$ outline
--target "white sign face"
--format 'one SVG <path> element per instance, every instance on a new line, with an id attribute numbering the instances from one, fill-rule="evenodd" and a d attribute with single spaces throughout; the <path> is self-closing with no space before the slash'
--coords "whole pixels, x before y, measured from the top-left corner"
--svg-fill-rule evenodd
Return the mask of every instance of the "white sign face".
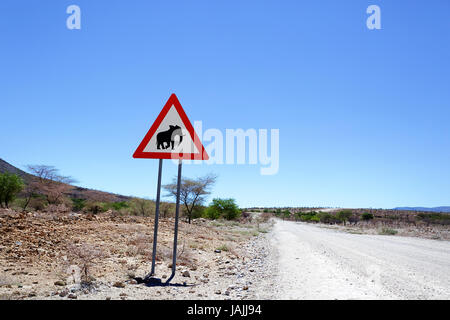
<path id="1" fill-rule="evenodd" d="M 158 152 L 165 153 L 169 152 L 178 153 L 199 153 L 199 152 L 192 139 L 174 105 L 172 105 L 153 136 L 145 147 L 143 152 Z"/>
<path id="2" fill-rule="evenodd" d="M 136 150 L 133 155 L 134 158 L 161 159 L 173 159 L 208 160 L 209 157 L 198 137 L 191 123 L 188 118 L 175 94 L 172 94 L 155 121 Z"/>

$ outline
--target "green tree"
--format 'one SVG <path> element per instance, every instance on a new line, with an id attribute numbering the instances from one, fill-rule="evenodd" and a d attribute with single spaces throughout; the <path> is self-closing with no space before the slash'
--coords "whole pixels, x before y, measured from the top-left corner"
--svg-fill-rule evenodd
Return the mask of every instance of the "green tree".
<path id="1" fill-rule="evenodd" d="M 373 214 L 365 212 L 365 213 L 362 214 L 361 217 L 363 221 L 368 221 L 373 219 L 374 218 Z"/>
<path id="2" fill-rule="evenodd" d="M 81 211 L 86 205 L 86 199 L 78 198 L 73 198 L 71 199 L 73 204 L 72 205 L 72 209 L 76 212 Z"/>
<path id="3" fill-rule="evenodd" d="M 319 212 L 317 215 L 318 218 L 320 222 L 325 223 L 331 223 L 333 220 L 333 216 L 327 212 Z"/>
<path id="4" fill-rule="evenodd" d="M 353 214 L 351 210 L 342 210 L 338 212 L 336 216 L 339 220 L 343 222 L 345 226 L 347 220 L 353 215 L 351 214 Z"/>
<path id="5" fill-rule="evenodd" d="M 208 218 L 215 219 L 220 217 L 228 220 L 232 220 L 238 218 L 241 213 L 238 206 L 235 202 L 235 200 L 231 198 L 229 199 L 225 199 L 215 198 L 207 209 L 206 208 L 205 214 Z"/>
<path id="6" fill-rule="evenodd" d="M 209 206 L 205 209 L 204 214 L 205 217 L 212 220 L 215 220 L 220 218 L 220 213 L 218 209 L 214 206 L 210 205 L 212 206 Z"/>
<path id="7" fill-rule="evenodd" d="M 0 206 L 3 207 L 3 203 L 8 209 L 10 202 L 14 200 L 15 196 L 24 188 L 24 184 L 22 179 L 18 176 L 14 174 L 6 173 L 2 173 L 4 174 L 0 174 Z"/>

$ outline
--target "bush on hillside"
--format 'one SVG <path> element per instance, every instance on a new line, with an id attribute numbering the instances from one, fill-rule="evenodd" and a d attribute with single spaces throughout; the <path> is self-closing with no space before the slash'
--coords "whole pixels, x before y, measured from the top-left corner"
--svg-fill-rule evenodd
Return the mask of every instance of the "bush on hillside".
<path id="1" fill-rule="evenodd" d="M 361 218 L 364 221 L 368 221 L 374 219 L 374 218 L 373 214 L 365 212 L 366 213 L 362 213 Z"/>
<path id="2" fill-rule="evenodd" d="M 10 203 L 14 200 L 17 194 L 24 188 L 24 184 L 22 179 L 17 175 L 8 173 L 0 174 L 0 206 L 8 208 Z"/>

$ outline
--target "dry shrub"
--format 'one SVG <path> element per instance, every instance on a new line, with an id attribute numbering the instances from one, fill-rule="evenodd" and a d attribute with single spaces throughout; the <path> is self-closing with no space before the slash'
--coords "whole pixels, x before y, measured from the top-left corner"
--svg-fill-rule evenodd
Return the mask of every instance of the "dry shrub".
<path id="1" fill-rule="evenodd" d="M 241 257 L 240 256 L 240 254 L 239 254 L 234 246 L 230 246 L 228 251 L 229 253 L 230 254 L 236 257 L 237 258 Z"/>
<path id="2" fill-rule="evenodd" d="M 273 216 L 272 213 L 266 212 L 259 214 L 259 221 L 262 222 L 266 222 Z"/>
<path id="3" fill-rule="evenodd" d="M 177 265 L 187 266 L 188 267 L 192 269 L 196 268 L 196 262 L 195 258 L 193 258 L 191 251 L 185 250 L 185 246 L 184 244 L 180 247 L 178 247 L 177 252 L 177 262 L 176 260 Z M 169 267 L 173 266 L 172 265 L 173 257 L 173 248 L 169 248 L 164 246 L 157 250 L 156 260 L 169 262 Z"/>
<path id="4" fill-rule="evenodd" d="M 188 249 L 186 247 L 186 237 L 185 239 L 184 237 L 182 246 L 178 249 L 177 256 L 177 264 L 189 267 L 190 269 L 196 268 L 195 260 L 192 255 L 192 252 Z"/>
<path id="5" fill-rule="evenodd" d="M 128 241 L 128 247 L 127 254 L 130 256 L 134 256 L 139 255 L 147 257 L 151 257 L 152 250 L 151 247 L 153 240 L 152 238 L 142 233 L 140 233 L 135 236 Z"/>
<path id="6" fill-rule="evenodd" d="M 243 223 L 248 223 L 252 221 L 252 214 L 250 212 L 244 211 L 243 211 L 240 218 L 240 222 Z"/>
<path id="7" fill-rule="evenodd" d="M 198 238 L 200 239 L 209 240 L 213 240 L 213 238 L 207 236 L 201 235 L 199 235 Z"/>
<path id="8" fill-rule="evenodd" d="M 196 262 L 192 255 L 191 251 L 189 251 L 185 250 L 187 251 L 182 251 L 181 253 L 177 255 L 177 264 L 188 267 L 191 269 L 195 269 L 196 267 Z"/>
<path id="9" fill-rule="evenodd" d="M 45 212 L 53 214 L 62 213 L 68 213 L 70 210 L 71 209 L 64 204 L 62 203 L 60 204 L 50 204 L 45 208 Z"/>
<path id="10" fill-rule="evenodd" d="M 172 253 L 173 253 L 172 249 L 165 246 L 160 246 L 158 245 L 159 248 L 157 250 L 155 259 L 158 261 L 171 261 L 172 259 Z"/>
<path id="11" fill-rule="evenodd" d="M 106 257 L 106 254 L 99 248 L 95 246 L 88 244 L 83 244 L 78 246 L 72 244 L 67 246 L 67 256 L 69 264 L 75 264 L 80 268 L 81 272 L 81 280 L 86 283 L 90 283 L 93 279 L 92 274 L 92 269 L 98 261 Z"/>
<path id="12" fill-rule="evenodd" d="M 122 224 L 117 225 L 117 228 L 121 231 L 127 232 L 128 233 L 133 234 L 138 232 L 142 234 L 142 233 L 146 228 L 146 226 L 141 224 L 134 224 L 138 222 L 139 221 L 134 221 L 134 223 L 132 224 L 128 223 Z M 152 241 L 152 239 L 149 240 Z"/>

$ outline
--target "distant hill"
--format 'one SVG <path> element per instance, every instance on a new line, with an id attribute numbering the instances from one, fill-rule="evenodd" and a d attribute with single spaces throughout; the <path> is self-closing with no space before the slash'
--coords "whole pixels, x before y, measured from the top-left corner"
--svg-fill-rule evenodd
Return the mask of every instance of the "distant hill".
<path id="1" fill-rule="evenodd" d="M 131 199 L 131 197 L 110 193 L 91 189 L 84 188 L 76 186 L 72 186 L 66 194 L 69 198 L 79 198 L 88 200 L 99 201 L 99 200 L 104 201 L 118 202 L 119 201 L 126 201 Z M 22 178 L 26 184 L 32 180 L 34 176 L 14 166 L 0 158 L 0 173 L 8 172 L 14 174 L 16 174 Z"/>
<path id="2" fill-rule="evenodd" d="M 396 210 L 413 211 L 436 212 L 446 212 L 450 213 L 450 206 L 442 206 L 440 207 L 397 207 L 392 210 Z"/>
<path id="3" fill-rule="evenodd" d="M 26 183 L 30 181 L 30 178 L 31 180 L 33 176 L 32 175 L 27 173 L 24 171 L 17 168 L 0 158 L 0 173 L 4 173 L 6 172 L 10 173 L 15 174 L 21 177 Z"/>

